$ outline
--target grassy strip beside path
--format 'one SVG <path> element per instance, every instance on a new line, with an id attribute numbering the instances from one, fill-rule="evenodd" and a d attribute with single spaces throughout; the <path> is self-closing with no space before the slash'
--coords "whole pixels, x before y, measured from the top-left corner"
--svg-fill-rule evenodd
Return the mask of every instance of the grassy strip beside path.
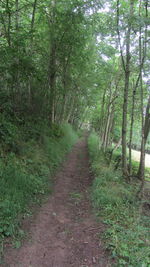
<path id="1" fill-rule="evenodd" d="M 104 238 L 107 247 L 112 253 L 112 257 L 116 258 L 116 266 L 141 267 L 149 267 L 150 265 L 150 218 L 144 214 L 141 208 L 141 203 L 137 202 L 135 195 L 137 190 L 136 183 L 129 184 L 124 181 L 119 170 L 115 171 L 112 165 L 109 166 L 102 152 L 98 150 L 98 138 L 95 134 L 91 134 L 88 141 L 89 150 L 92 168 L 95 175 L 95 179 L 93 183 L 91 196 L 96 215 L 101 218 L 102 218 L 107 227 Z"/>
<path id="2" fill-rule="evenodd" d="M 53 132 L 49 130 L 49 135 L 43 135 L 38 141 L 34 139 L 30 140 L 27 142 L 21 142 L 20 153 L 5 153 L 5 157 L 0 159 L 0 251 L 3 255 L 3 243 L 6 238 L 10 237 L 14 237 L 14 246 L 19 247 L 20 243 L 20 239 L 24 234 L 19 226 L 21 217 L 30 215 L 29 204 L 36 203 L 40 203 L 44 195 L 51 192 L 52 188 L 52 177 L 60 164 L 65 158 L 66 153 L 68 153 L 73 145 L 77 140 L 77 136 L 71 127 L 71 125 L 56 126 Z"/>

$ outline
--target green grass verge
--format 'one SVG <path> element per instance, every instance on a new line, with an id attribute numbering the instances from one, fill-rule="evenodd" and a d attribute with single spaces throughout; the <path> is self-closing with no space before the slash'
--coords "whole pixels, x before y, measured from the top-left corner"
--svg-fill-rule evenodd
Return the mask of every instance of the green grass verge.
<path id="1" fill-rule="evenodd" d="M 43 135 L 38 142 L 34 139 L 22 142 L 19 148 L 20 152 L 16 154 L 12 152 L 7 153 L 1 150 L 0 167 L 0 249 L 2 254 L 3 250 L 3 241 L 8 237 L 15 237 L 16 244 L 20 244 L 16 241 L 19 240 L 23 233 L 19 226 L 20 220 L 20 216 L 24 216 L 29 214 L 29 204 L 34 203 L 39 203 L 43 197 L 43 196 L 52 191 L 52 177 L 57 168 L 64 159 L 66 154 L 77 140 L 77 136 L 71 127 L 72 126 L 66 124 L 58 127 L 59 131 L 59 136 L 54 131 L 47 135 Z"/>
<path id="2" fill-rule="evenodd" d="M 137 191 L 136 185 L 130 184 L 125 182 L 121 175 L 120 171 L 114 171 L 113 165 L 109 166 L 108 165 L 105 158 L 102 152 L 98 150 L 98 138 L 95 134 L 91 134 L 88 140 L 89 151 L 90 155 L 92 169 L 96 177 L 93 183 L 91 195 L 93 205 L 95 212 L 98 217 L 102 218 L 104 222 L 107 226 L 107 229 L 104 235 L 104 239 L 106 246 L 111 252 L 113 257 L 116 261 L 116 266 L 141 267 L 150 267 L 150 222 L 149 217 L 143 215 L 140 209 L 141 205 L 137 201 L 135 196 Z"/>

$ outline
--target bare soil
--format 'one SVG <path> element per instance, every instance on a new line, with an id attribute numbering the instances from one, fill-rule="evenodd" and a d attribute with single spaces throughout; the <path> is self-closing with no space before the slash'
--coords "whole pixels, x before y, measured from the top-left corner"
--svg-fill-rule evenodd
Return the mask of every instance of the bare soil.
<path id="1" fill-rule="evenodd" d="M 104 230 L 104 225 L 100 222 L 96 222 L 96 219 L 93 214 L 89 199 L 89 189 L 92 182 L 92 177 L 90 173 L 86 140 L 80 140 L 74 147 L 72 151 L 68 156 L 60 171 L 55 178 L 54 192 L 49 198 L 47 202 L 41 206 L 34 217 L 28 221 L 27 225 L 28 233 L 28 238 L 25 239 L 22 245 L 18 250 L 7 246 L 5 251 L 3 267 L 72 267 L 105 267 L 112 266 L 109 260 L 108 254 L 100 240 L 100 236 Z"/>

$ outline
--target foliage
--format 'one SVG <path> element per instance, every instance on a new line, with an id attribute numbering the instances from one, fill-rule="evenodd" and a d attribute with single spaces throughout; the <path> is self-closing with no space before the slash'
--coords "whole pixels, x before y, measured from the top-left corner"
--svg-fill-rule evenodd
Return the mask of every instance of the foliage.
<path id="1" fill-rule="evenodd" d="M 0 4 L 0 53 L 1 57 L 0 76 L 1 74 L 0 85 L 1 91 L 0 110 L 3 112 L 9 108 L 19 119 L 32 122 L 36 120 L 46 120 L 55 125 L 60 123 L 69 121 L 77 126 L 83 121 L 82 115 L 86 109 L 86 105 L 90 98 L 91 92 L 87 92 L 90 86 L 94 87 L 93 84 L 87 85 L 90 79 L 89 77 L 85 85 L 85 77 L 91 76 L 93 71 L 93 65 L 92 61 L 94 50 L 91 22 L 87 18 L 86 11 L 89 7 L 88 1 L 69 0 L 66 5 L 63 0 L 58 2 L 40 1 L 33 1 L 29 0 L 27 4 L 24 0 L 17 2 L 13 0 L 8 0 L 6 4 L 2 1 Z M 51 118 L 52 114 L 52 106 L 54 114 L 53 119 Z"/>
<path id="2" fill-rule="evenodd" d="M 148 217 L 142 215 L 140 209 L 140 203 L 138 203 L 135 196 L 137 190 L 135 185 L 125 183 L 125 182 L 121 175 L 120 171 L 114 171 L 113 166 L 108 166 L 107 162 L 104 158 L 104 156 L 102 152 L 98 150 L 97 143 L 97 136 L 94 134 L 90 135 L 88 142 L 90 157 L 91 159 L 92 169 L 96 177 L 93 184 L 92 189 L 91 195 L 94 208 L 97 215 L 102 217 L 104 222 L 107 226 L 107 228 L 104 236 L 107 248 L 110 249 L 113 258 L 117 260 L 116 266 L 143 266 L 148 267 L 150 263 L 150 241 L 149 228 L 150 226 Z"/>
<path id="3" fill-rule="evenodd" d="M 9 150 L 9 145 L 12 148 L 15 143 L 15 142 L 18 138 L 18 131 L 17 127 L 13 124 L 11 120 L 8 120 L 2 113 L 0 116 L 0 141 L 3 145 L 5 142 L 5 144 Z"/>
<path id="4" fill-rule="evenodd" d="M 93 128 L 99 133 L 99 139 L 95 136 L 91 142 L 91 156 L 94 161 L 92 166 L 101 172 L 101 168 L 98 159 L 105 165 L 105 160 L 110 153 L 114 143 L 118 142 L 122 134 L 122 168 L 124 176 L 128 176 L 127 155 L 127 146 L 131 143 L 132 148 L 141 149 L 142 131 L 143 127 L 142 118 L 145 123 L 145 139 L 146 147 L 143 141 L 143 150 L 150 148 L 150 135 L 147 139 L 150 127 L 149 116 L 150 104 L 147 105 L 149 93 L 149 69 L 150 53 L 148 45 L 150 32 L 149 27 L 150 23 L 149 18 L 148 0 L 132 1 L 119 0 L 115 1 L 105 0 L 96 1 L 82 0 L 53 1 L 45 0 L 15 0 L 1 0 L 0 5 L 0 56 L 1 60 L 0 69 L 0 148 L 1 180 L 0 185 L 3 199 L 6 212 L 5 218 L 11 221 L 9 195 L 12 195 L 12 210 L 14 210 L 14 221 L 16 215 L 26 209 L 26 201 L 35 200 L 37 195 L 45 191 L 46 177 L 56 169 L 76 138 L 68 123 L 82 135 L 82 127 Z M 109 189 L 102 185 L 104 194 L 97 193 L 102 202 L 118 205 L 125 205 L 126 199 L 130 198 L 130 188 L 120 180 L 120 174 L 106 167 L 103 171 L 104 180 L 108 179 Z M 138 174 L 144 182 L 144 167 L 142 159 Z M 98 150 L 95 151 L 95 147 L 100 147 L 103 151 L 100 156 Z M 1 231 L 6 236 L 7 228 L 3 229 L 3 222 Z M 131 156 L 128 162 L 131 168 Z M 138 169 L 133 166 L 134 172 Z M 10 234 L 14 231 L 9 229 Z M 145 175 L 149 176 L 147 170 Z M 22 200 L 18 201 L 19 196 Z"/>

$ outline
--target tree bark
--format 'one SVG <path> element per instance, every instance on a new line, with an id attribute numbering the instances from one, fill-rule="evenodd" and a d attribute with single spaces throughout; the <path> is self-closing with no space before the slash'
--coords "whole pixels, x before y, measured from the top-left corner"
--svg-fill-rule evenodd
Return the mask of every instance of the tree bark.
<path id="1" fill-rule="evenodd" d="M 49 101 L 50 107 L 49 114 L 50 124 L 54 123 L 55 119 L 55 98 L 56 80 L 56 46 L 55 29 L 55 11 L 56 1 L 52 1 L 51 9 L 51 15 L 49 19 L 50 35 L 50 50 L 49 63 L 48 78 L 50 94 L 49 95 Z"/>
<path id="2" fill-rule="evenodd" d="M 129 173 L 130 177 L 132 173 L 132 140 L 133 134 L 134 118 L 135 104 L 135 100 L 136 90 L 137 86 L 134 85 L 134 81 L 133 84 L 133 88 L 132 99 L 132 103 L 131 118 L 130 130 L 129 145 Z"/>
<path id="3" fill-rule="evenodd" d="M 130 11 L 128 21 L 128 26 L 126 38 L 126 56 L 125 73 L 125 77 L 124 96 L 123 108 L 122 125 L 122 172 L 124 177 L 127 177 L 128 175 L 127 162 L 127 122 L 128 104 L 128 96 L 129 88 L 130 70 L 130 62 L 131 54 L 130 56 L 131 30 L 131 19 L 133 15 L 133 0 L 130 0 Z"/>
<path id="4" fill-rule="evenodd" d="M 147 139 L 150 129 L 150 95 L 149 97 L 146 109 L 145 121 L 144 118 L 144 110 L 143 99 L 144 101 L 143 92 L 142 73 L 142 42 L 141 25 L 140 27 L 139 46 L 139 53 L 140 71 L 140 79 L 141 97 L 141 108 L 142 126 L 142 135 L 141 148 L 141 152 L 140 163 L 137 175 L 141 181 L 141 185 L 139 190 L 138 193 L 138 197 L 142 197 L 144 187 L 145 179 L 145 148 Z M 146 52 L 147 34 L 147 25 L 146 23 L 145 32 L 145 42 L 143 52 L 144 50 L 143 58 L 147 57 L 146 56 Z M 148 5 L 148 1 L 146 1 L 145 10 L 146 19 L 148 15 L 148 11 L 147 9 Z M 140 0 L 139 11 L 139 18 L 141 15 L 141 0 Z"/>
<path id="5" fill-rule="evenodd" d="M 8 15 L 8 23 L 7 34 L 7 38 L 9 46 L 11 46 L 11 38 L 10 34 L 11 24 L 11 14 L 9 6 L 9 0 L 7 0 L 6 3 L 6 8 Z"/>
<path id="6" fill-rule="evenodd" d="M 148 101 L 147 105 L 146 110 L 145 120 L 143 124 L 144 124 L 142 130 L 142 135 L 141 150 L 140 165 L 139 164 L 138 176 L 141 181 L 145 180 L 144 179 L 144 175 L 145 163 L 145 147 L 148 135 L 149 135 L 150 129 L 150 95 Z"/>

